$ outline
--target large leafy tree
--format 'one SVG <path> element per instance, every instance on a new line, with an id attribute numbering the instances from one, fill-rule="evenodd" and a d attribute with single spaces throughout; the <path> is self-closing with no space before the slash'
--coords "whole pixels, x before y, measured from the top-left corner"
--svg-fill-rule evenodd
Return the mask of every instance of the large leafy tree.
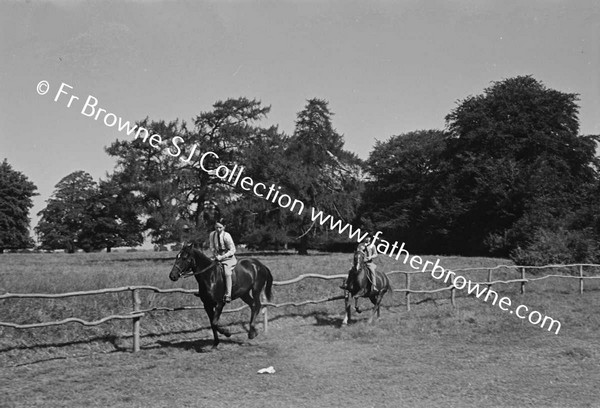
<path id="1" fill-rule="evenodd" d="M 83 227 L 78 237 L 78 246 L 87 251 L 105 248 L 110 253 L 112 248 L 122 246 L 137 246 L 143 243 L 142 225 L 137 212 L 137 198 L 131 193 L 123 192 L 119 185 L 112 180 L 100 181 L 96 192 L 89 200 L 85 209 Z"/>
<path id="2" fill-rule="evenodd" d="M 204 204 L 215 201 L 223 206 L 235 200 L 233 187 L 213 173 L 207 172 L 200 166 L 201 154 L 205 152 L 212 152 L 217 155 L 218 159 L 212 155 L 205 160 L 204 167 L 213 169 L 221 164 L 231 169 L 246 162 L 247 152 L 251 147 L 272 133 L 259 126 L 259 122 L 266 117 L 270 110 L 270 106 L 263 106 L 260 101 L 240 97 L 216 102 L 210 111 L 202 112 L 194 118 L 194 129 L 186 135 L 186 145 L 191 146 L 197 146 L 198 153 L 192 156 L 190 162 L 183 162 L 182 171 L 188 174 L 193 181 L 187 187 L 185 191 L 188 201 L 193 205 L 193 211 L 188 215 L 198 229 L 207 229 L 212 228 L 212 219 L 206 213 Z"/>
<path id="3" fill-rule="evenodd" d="M 288 235 L 287 225 L 293 216 L 287 209 L 283 209 L 271 202 L 257 196 L 252 192 L 246 192 L 241 195 L 236 196 L 234 201 L 223 207 L 223 212 L 226 219 L 231 220 L 227 229 L 239 237 L 239 242 L 247 244 L 252 247 L 261 249 L 286 247 L 293 238 Z M 275 126 L 270 128 L 259 130 L 255 135 L 253 143 L 244 149 L 244 156 L 241 163 L 244 167 L 244 174 L 252 178 L 256 183 L 260 182 L 268 186 L 272 184 L 280 186 L 284 175 L 290 170 L 290 164 L 286 158 L 285 152 L 289 142 L 289 137 L 279 132 Z"/>
<path id="4" fill-rule="evenodd" d="M 599 162 L 595 154 L 595 137 L 579 136 L 578 108 L 578 95 L 549 89 L 530 76 L 521 76 L 494 83 L 481 95 L 469 97 L 462 101 L 446 118 L 451 137 L 442 158 L 448 176 L 443 182 L 452 188 L 459 212 L 451 228 L 454 239 L 451 249 L 466 253 L 485 253 L 491 251 L 504 256 L 516 248 L 529 246 L 537 230 L 547 228 L 555 231 L 570 213 L 579 209 L 588 196 L 589 186 L 597 183 Z"/>
<path id="5" fill-rule="evenodd" d="M 22 173 L 14 170 L 5 158 L 0 165 L 0 254 L 6 249 L 14 249 L 29 248 L 33 246 L 33 242 L 29 234 L 29 211 L 33 205 L 32 201 L 32 197 L 36 195 L 37 187 Z"/>
<path id="6" fill-rule="evenodd" d="M 59 181 L 53 194 L 47 202 L 47 206 L 37 214 L 42 217 L 35 229 L 38 235 L 42 249 L 62 249 L 71 254 L 80 247 L 79 238 L 86 227 L 87 216 L 86 210 L 96 193 L 97 184 L 87 172 L 81 171 L 75 171 Z"/>
<path id="7" fill-rule="evenodd" d="M 100 181 L 99 186 L 86 171 L 76 171 L 66 176 L 55 186 L 55 190 L 51 198 L 47 202 L 47 206 L 38 215 L 42 216 L 36 228 L 42 248 L 49 249 L 63 249 L 67 252 L 72 253 L 77 249 L 82 249 L 87 252 L 106 248 L 109 253 L 112 248 L 119 246 L 137 246 L 143 242 L 142 227 L 136 210 L 137 204 L 137 198 L 131 193 L 124 193 L 120 185 L 114 180 Z"/>
<path id="8" fill-rule="evenodd" d="M 560 252 L 560 261 L 583 261 L 597 258 L 598 217 L 594 216 L 600 194 L 599 163 L 595 153 L 597 136 L 579 136 L 577 95 L 549 89 L 530 76 L 521 76 L 494 83 L 480 95 L 466 97 L 446 118 L 447 132 L 430 131 L 405 134 L 376 145 L 368 161 L 372 180 L 368 185 L 363 204 L 367 220 L 393 238 L 407 240 L 415 250 L 440 253 L 512 255 L 518 262 L 542 263 L 559 259 L 547 255 Z"/>
<path id="9" fill-rule="evenodd" d="M 412 250 L 423 250 L 432 245 L 431 240 L 445 232 L 445 221 L 452 218 L 452 208 L 445 202 L 443 206 L 431 200 L 433 186 L 441 171 L 440 157 L 445 147 L 446 134 L 438 130 L 422 130 L 394 136 L 383 142 L 377 142 L 367 161 L 367 169 L 371 178 L 366 184 L 361 206 L 362 220 L 364 224 L 374 230 L 381 230 L 387 239 L 410 242 Z M 424 226 L 425 218 L 428 218 L 429 225 Z"/>
<path id="10" fill-rule="evenodd" d="M 169 149 L 174 150 L 174 146 L 163 144 L 157 148 L 140 137 L 132 140 L 117 140 L 106 148 L 107 153 L 117 159 L 117 164 L 114 172 L 110 176 L 114 188 L 118 189 L 117 195 L 130 198 L 131 204 L 137 207 L 139 215 L 144 221 L 143 230 L 149 231 L 153 243 L 160 244 L 165 244 L 179 240 L 183 223 L 191 210 L 188 197 L 185 190 L 186 185 L 192 183 L 190 174 L 181 171 L 182 165 L 179 158 L 169 154 Z M 150 135 L 158 134 L 165 140 L 171 140 L 175 137 L 186 133 L 185 123 L 160 121 L 154 122 L 147 118 L 135 125 L 147 129 Z"/>
<path id="11" fill-rule="evenodd" d="M 212 172 L 205 171 L 200 164 L 202 155 L 207 152 L 214 152 L 218 158 L 212 155 L 205 159 L 203 164 L 205 168 L 212 169 L 221 164 L 231 168 L 236 164 L 243 164 L 246 150 L 265 132 L 257 123 L 266 116 L 270 108 L 263 106 L 260 101 L 237 98 L 216 102 L 210 111 L 202 112 L 193 119 L 193 129 L 188 129 L 186 123 L 177 121 L 170 122 L 145 120 L 136 124 L 147 129 L 150 134 L 159 134 L 165 143 L 157 149 L 141 138 L 127 141 L 116 141 L 107 148 L 108 154 L 117 158 L 118 164 L 112 177 L 126 191 L 134 193 L 139 199 L 140 209 L 146 220 L 144 228 L 149 231 L 154 243 L 164 244 L 185 239 L 203 240 L 216 219 L 215 204 L 220 208 L 235 201 L 234 189 L 227 183 Z M 184 226 L 191 226 L 193 231 L 188 234 L 182 234 Z"/>

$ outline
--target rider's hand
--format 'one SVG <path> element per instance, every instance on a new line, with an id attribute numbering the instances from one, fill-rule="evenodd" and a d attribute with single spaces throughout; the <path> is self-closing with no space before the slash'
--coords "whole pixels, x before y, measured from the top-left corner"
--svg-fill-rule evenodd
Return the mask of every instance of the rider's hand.
<path id="1" fill-rule="evenodd" d="M 221 261 L 222 257 L 220 255 L 216 255 L 218 256 L 215 256 L 215 258 L 217 261 Z"/>

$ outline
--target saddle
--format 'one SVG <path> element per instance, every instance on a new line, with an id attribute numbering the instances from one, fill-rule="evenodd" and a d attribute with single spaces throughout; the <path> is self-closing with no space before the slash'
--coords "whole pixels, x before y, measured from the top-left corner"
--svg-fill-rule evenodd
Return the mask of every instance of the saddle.
<path id="1" fill-rule="evenodd" d="M 221 277 L 223 280 L 224 282 L 226 278 L 225 273 L 225 267 L 223 263 L 217 261 L 217 272 Z M 235 284 L 236 280 L 235 265 L 232 271 L 232 286 Z"/>

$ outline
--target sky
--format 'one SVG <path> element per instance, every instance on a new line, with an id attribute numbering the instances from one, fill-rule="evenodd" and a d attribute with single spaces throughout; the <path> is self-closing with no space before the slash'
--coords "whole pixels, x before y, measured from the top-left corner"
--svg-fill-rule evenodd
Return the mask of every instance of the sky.
<path id="1" fill-rule="evenodd" d="M 274 125 L 291 135 L 297 114 L 311 97 L 328 100 L 336 131 L 344 135 L 345 147 L 365 160 L 376 142 L 413 130 L 445 128 L 444 117 L 466 96 L 480 94 L 494 82 L 520 75 L 531 75 L 549 88 L 580 95 L 580 134 L 600 134 L 600 3 L 595 0 L 547 0 L 315 1 L 300 0 L 286 1 L 12 1 L 0 0 L 0 160 L 7 159 L 12 168 L 25 174 L 39 189 L 31 214 L 32 228 L 59 180 L 74 171 L 85 170 L 97 180 L 113 170 L 115 161 L 105 153 L 104 147 L 126 135 L 80 113 L 88 96 L 98 99 L 98 106 L 124 120 L 184 120 L 189 123 L 201 112 L 210 110 L 215 101 L 244 96 L 272 107 L 263 125 Z M 54 100 L 62 82 L 70 86 L 69 94 Z M 48 92 L 41 96 L 36 89 L 39 81 L 48 81 Z M 70 94 L 81 98 L 67 108 Z"/>

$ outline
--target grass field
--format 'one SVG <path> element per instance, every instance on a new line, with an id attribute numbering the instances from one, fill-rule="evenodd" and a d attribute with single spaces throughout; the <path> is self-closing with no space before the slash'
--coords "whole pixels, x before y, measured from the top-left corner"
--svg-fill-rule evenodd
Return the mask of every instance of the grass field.
<path id="1" fill-rule="evenodd" d="M 218 351 L 210 352 L 212 337 L 204 311 L 154 312 L 142 318 L 142 352 L 131 354 L 131 321 L 86 327 L 73 323 L 61 326 L 24 330 L 0 327 L 0 406 L 186 406 L 313 407 L 424 406 L 464 407 L 487 406 L 547 406 L 600 407 L 600 352 L 599 281 L 586 281 L 584 295 L 578 295 L 578 280 L 550 279 L 528 284 L 524 295 L 519 294 L 519 284 L 498 284 L 493 290 L 563 322 L 558 336 L 458 291 L 455 309 L 451 307 L 448 293 L 412 295 L 412 311 L 406 311 L 404 294 L 396 293 L 384 300 L 381 320 L 372 325 L 365 324 L 368 314 L 354 315 L 355 323 L 342 328 L 343 300 L 309 306 L 269 309 L 269 332 L 249 341 L 246 336 L 248 311 L 223 315 L 222 322 L 230 327 L 234 336 L 223 340 Z M 0 256 L 0 293 L 56 293 L 131 285 L 195 288 L 191 278 L 174 283 L 167 279 L 175 253 L 140 252 L 104 254 L 7 254 Z M 130 293 L 58 299 L 0 299 L 0 321 L 31 323 L 75 317 L 90 320 L 131 311 Z M 308 256 L 262 254 L 257 257 L 270 267 L 277 282 L 305 273 L 342 274 L 350 268 L 349 254 L 315 254 Z M 305 280 L 295 285 L 274 287 L 274 303 L 321 298 L 341 294 L 340 281 Z M 142 307 L 200 305 L 199 299 L 187 294 L 158 294 L 142 291 Z M 451 269 L 509 263 L 502 259 L 443 257 L 441 264 Z M 412 289 L 434 289 L 442 285 L 425 273 L 412 278 Z M 381 256 L 378 266 L 385 271 L 410 269 Z M 520 277 L 513 269 L 494 274 L 494 279 Z M 464 275 L 479 282 L 488 279 L 486 270 Z M 404 274 L 391 276 L 393 287 L 404 288 Z M 257 374 L 257 369 L 274 366 L 276 374 Z M 231 307 L 243 305 L 239 299 Z"/>

